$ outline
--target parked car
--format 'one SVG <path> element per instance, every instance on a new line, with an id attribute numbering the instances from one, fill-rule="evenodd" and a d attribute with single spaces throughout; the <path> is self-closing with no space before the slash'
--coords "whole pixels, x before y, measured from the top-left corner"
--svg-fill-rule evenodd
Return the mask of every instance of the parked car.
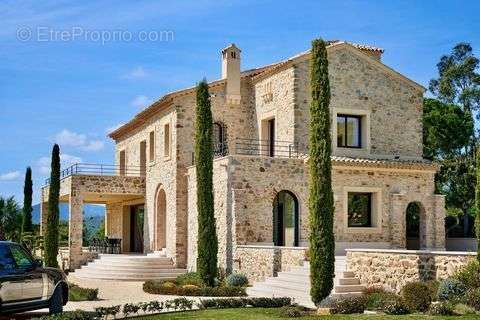
<path id="1" fill-rule="evenodd" d="M 47 267 L 43 267 L 43 262 L 39 259 L 35 259 L 30 252 L 21 245 L 17 243 L 6 241 L 0 241 L 0 313 L 4 314 L 7 313 L 20 312 L 34 310 L 48 307 L 51 313 L 59 313 L 63 311 L 63 306 L 68 302 L 68 287 L 65 274 L 62 270 Z"/>

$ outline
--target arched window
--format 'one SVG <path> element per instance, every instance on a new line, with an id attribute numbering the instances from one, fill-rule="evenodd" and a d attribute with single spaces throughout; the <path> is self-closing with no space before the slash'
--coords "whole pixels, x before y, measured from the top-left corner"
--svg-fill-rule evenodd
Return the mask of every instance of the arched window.
<path id="1" fill-rule="evenodd" d="M 225 156 L 227 153 L 226 133 L 225 126 L 221 123 L 216 121 L 213 125 L 212 140 L 213 138 L 214 152 L 215 156 Z"/>
<path id="2" fill-rule="evenodd" d="M 298 201 L 295 195 L 289 191 L 283 190 L 277 194 L 273 202 L 273 241 L 275 246 L 298 246 L 299 240 L 299 216 Z"/>

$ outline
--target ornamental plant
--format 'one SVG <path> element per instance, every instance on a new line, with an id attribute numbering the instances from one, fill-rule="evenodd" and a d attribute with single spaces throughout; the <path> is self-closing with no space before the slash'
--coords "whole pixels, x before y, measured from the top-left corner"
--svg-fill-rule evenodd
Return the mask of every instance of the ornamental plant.
<path id="1" fill-rule="evenodd" d="M 310 252 L 310 275 L 311 287 L 310 294 L 313 302 L 317 305 L 328 296 L 333 288 L 334 268 L 334 253 L 335 247 L 333 229 L 333 220 L 334 210 L 331 171 L 331 147 L 329 106 L 330 102 L 330 89 L 328 75 L 328 65 L 326 45 L 322 39 L 312 41 L 310 72 L 311 101 L 310 108 L 309 166 L 310 178 L 309 190 Z"/>
<path id="2" fill-rule="evenodd" d="M 57 259 L 59 243 L 59 203 L 60 181 L 60 151 L 59 147 L 56 143 L 52 149 L 50 181 L 48 203 L 48 212 L 46 216 L 45 245 L 45 250 L 44 254 L 45 266 L 50 267 L 58 267 Z"/>

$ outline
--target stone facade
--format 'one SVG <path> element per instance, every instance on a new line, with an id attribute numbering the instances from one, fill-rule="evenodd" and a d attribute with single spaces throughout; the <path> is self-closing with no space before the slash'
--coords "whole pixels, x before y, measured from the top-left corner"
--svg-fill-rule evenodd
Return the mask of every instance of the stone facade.
<path id="1" fill-rule="evenodd" d="M 377 250 L 349 249 L 347 253 L 347 270 L 355 273 L 355 276 L 359 278 L 361 283 L 367 286 L 380 286 L 390 291 L 399 292 L 406 283 L 416 281 L 423 281 L 444 279 L 452 275 L 459 269 L 475 259 L 476 253 L 459 252 L 395 250 Z"/>
<path id="2" fill-rule="evenodd" d="M 381 63 L 381 49 L 332 41 L 327 48 L 331 89 L 333 187 L 335 196 L 335 235 L 338 248 L 347 248 L 352 245 L 405 248 L 405 211 L 409 202 L 418 202 L 422 208 L 422 247 L 427 248 L 444 248 L 443 215 L 444 198 L 434 195 L 433 180 L 436 167 L 422 159 L 422 99 L 424 88 Z M 262 261 L 277 261 L 281 251 L 263 248 L 273 245 L 273 199 L 283 189 L 295 196 L 298 204 L 298 246 L 308 246 L 308 185 L 309 79 L 309 52 L 303 53 L 279 63 L 256 69 L 240 72 L 240 49 L 230 45 L 222 55 L 223 74 L 221 79 L 209 83 L 213 120 L 223 128 L 224 143 L 229 147 L 214 162 L 215 211 L 219 244 L 219 264 L 226 273 L 238 268 L 258 279 L 282 269 L 287 263 L 275 263 L 262 271 L 246 270 L 255 267 L 254 258 L 257 254 Z M 197 236 L 196 183 L 194 160 L 195 88 L 189 88 L 167 94 L 137 115 L 130 121 L 109 135 L 116 141 L 116 165 L 130 167 L 140 166 L 144 190 L 141 197 L 107 201 L 107 232 L 114 236 L 129 237 L 125 232 L 129 205 L 145 203 L 144 233 L 144 252 L 165 248 L 168 256 L 173 258 L 177 266 L 195 269 Z M 346 221 L 346 199 L 349 192 L 372 192 L 375 199 L 374 222 L 371 228 L 348 228 Z M 358 149 L 338 148 L 336 141 L 336 113 L 360 116 L 362 147 Z M 78 204 L 89 200 L 87 191 L 76 193 L 68 191 L 64 199 L 77 211 Z M 101 177 L 95 183 L 106 186 L 101 192 L 112 193 Z M 275 147 L 270 150 L 267 142 L 273 136 Z M 270 133 L 269 120 L 274 120 L 274 133 Z M 263 246 L 257 249 L 244 247 L 250 245 Z"/>

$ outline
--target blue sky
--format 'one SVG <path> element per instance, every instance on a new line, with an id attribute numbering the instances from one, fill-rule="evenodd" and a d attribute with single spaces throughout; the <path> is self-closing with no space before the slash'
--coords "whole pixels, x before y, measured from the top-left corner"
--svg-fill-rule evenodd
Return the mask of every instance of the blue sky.
<path id="1" fill-rule="evenodd" d="M 436 76 L 436 64 L 442 54 L 448 53 L 455 44 L 461 41 L 471 42 L 478 56 L 480 45 L 479 1 L 202 1 L 46 1 L 0 1 L 0 196 L 14 195 L 21 202 L 23 197 L 23 176 L 26 165 L 32 166 L 34 176 L 35 202 L 39 199 L 38 189 L 48 174 L 49 158 L 52 144 L 57 141 L 61 147 L 64 166 L 76 162 L 113 163 L 113 143 L 105 136 L 108 130 L 129 119 L 151 101 L 172 90 L 190 86 L 205 76 L 209 80 L 220 78 L 220 50 L 233 41 L 242 49 L 242 68 L 247 69 L 284 59 L 308 48 L 312 38 L 341 39 L 385 48 L 383 62 L 425 86 L 431 78 Z"/>

